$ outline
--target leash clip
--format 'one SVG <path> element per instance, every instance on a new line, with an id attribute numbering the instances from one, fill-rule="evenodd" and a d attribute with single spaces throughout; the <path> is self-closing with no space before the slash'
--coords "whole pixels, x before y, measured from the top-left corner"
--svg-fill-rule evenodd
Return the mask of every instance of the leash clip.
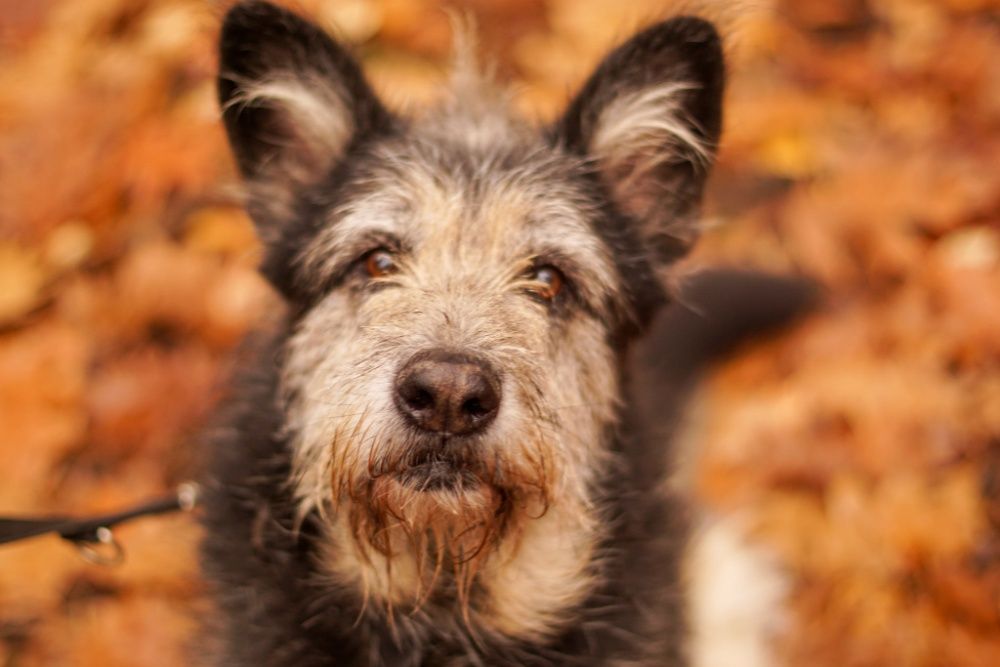
<path id="1" fill-rule="evenodd" d="M 42 535 L 54 533 L 75 546 L 83 559 L 90 563 L 105 566 L 120 565 L 125 559 L 125 551 L 112 532 L 112 527 L 130 520 L 145 516 L 160 515 L 178 511 L 190 512 L 197 506 L 199 497 L 199 486 L 192 482 L 186 482 L 179 485 L 173 495 L 138 505 L 120 512 L 87 518 L 75 518 L 64 516 L 53 516 L 33 518 L 0 516 L 0 544 L 10 543 Z"/>
<path id="2" fill-rule="evenodd" d="M 91 536 L 76 538 L 73 542 L 82 558 L 92 564 L 103 566 L 116 566 L 122 564 L 125 559 L 125 552 L 122 546 L 116 539 L 111 529 L 105 526 L 101 526 L 96 529 Z"/>

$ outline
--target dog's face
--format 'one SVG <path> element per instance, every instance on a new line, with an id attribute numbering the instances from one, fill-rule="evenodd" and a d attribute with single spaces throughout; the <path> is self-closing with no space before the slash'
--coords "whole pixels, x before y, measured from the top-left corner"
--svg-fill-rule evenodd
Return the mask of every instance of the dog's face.
<path id="1" fill-rule="evenodd" d="M 692 241 L 697 205 L 719 133 L 723 59 L 712 27 L 696 19 L 678 19 L 650 28 L 610 55 L 556 125 L 539 131 L 509 118 L 502 97 L 464 73 L 446 104 L 415 119 L 396 118 L 377 101 L 351 57 L 316 27 L 266 3 L 250 2 L 231 10 L 222 33 L 220 92 L 227 129 L 248 189 L 250 211 L 267 246 L 266 273 L 291 304 L 296 319 L 281 362 L 288 435 L 294 447 L 294 487 L 304 512 L 318 511 L 326 516 L 336 543 L 335 571 L 393 599 L 404 599 L 391 585 L 356 574 L 382 562 L 381 577 L 410 578 L 410 596 L 430 595 L 442 570 L 462 599 L 479 571 L 515 557 L 537 528 L 569 539 L 569 568 L 587 569 L 599 530 L 599 480 L 609 465 L 609 436 L 616 419 L 621 349 L 665 299 L 662 272 Z"/>

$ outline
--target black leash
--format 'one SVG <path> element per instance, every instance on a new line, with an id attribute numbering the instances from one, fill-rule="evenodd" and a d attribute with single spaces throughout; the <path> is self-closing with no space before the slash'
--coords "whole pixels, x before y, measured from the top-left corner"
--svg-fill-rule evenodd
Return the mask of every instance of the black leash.
<path id="1" fill-rule="evenodd" d="M 182 483 L 173 495 L 141 504 L 123 511 L 89 518 L 76 518 L 64 516 L 53 516 L 32 518 L 14 517 L 0 517 L 0 545 L 47 534 L 54 533 L 75 545 L 84 559 L 97 564 L 114 565 L 124 561 L 125 551 L 116 540 L 112 532 L 114 526 L 139 517 L 157 515 L 181 511 L 190 511 L 197 505 L 198 489 L 196 483 Z"/>

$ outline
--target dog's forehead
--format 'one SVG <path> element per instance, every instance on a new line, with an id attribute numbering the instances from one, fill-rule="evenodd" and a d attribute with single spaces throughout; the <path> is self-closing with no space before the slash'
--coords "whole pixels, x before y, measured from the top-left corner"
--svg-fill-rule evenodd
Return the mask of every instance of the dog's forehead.
<path id="1" fill-rule="evenodd" d="M 374 145 L 356 169 L 354 181 L 328 213 L 324 227 L 310 249 L 309 264 L 323 266 L 324 274 L 341 267 L 375 244 L 392 239 L 416 257 L 448 255 L 465 257 L 469 262 L 498 262 L 504 264 L 535 257 L 563 257 L 598 284 L 612 286 L 614 262 L 593 225 L 598 210 L 584 180 L 582 162 L 551 145 L 536 131 L 499 115 L 493 117 L 443 116 L 413 123 L 406 133 Z"/>
<path id="2" fill-rule="evenodd" d="M 396 220 L 401 234 L 439 245 L 458 230 L 471 242 L 495 241 L 498 235 L 516 246 L 527 243 L 537 234 L 557 239 L 559 232 L 585 234 L 590 231 L 588 201 L 578 183 L 566 174 L 573 166 L 568 159 L 540 142 L 519 138 L 509 142 L 480 143 L 481 138 L 425 136 L 416 135 L 416 139 L 385 147 L 385 154 L 380 162 L 381 182 L 378 194 L 409 214 Z"/>

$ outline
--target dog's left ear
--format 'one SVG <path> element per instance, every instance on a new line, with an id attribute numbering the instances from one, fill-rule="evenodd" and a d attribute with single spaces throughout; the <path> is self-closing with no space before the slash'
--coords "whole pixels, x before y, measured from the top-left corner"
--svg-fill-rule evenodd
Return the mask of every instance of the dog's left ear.
<path id="1" fill-rule="evenodd" d="M 687 251 L 697 234 L 696 221 L 705 180 L 714 158 L 721 129 L 724 80 L 724 60 L 719 36 L 710 23 L 694 17 L 677 17 L 646 29 L 608 55 L 582 89 L 556 127 L 556 138 L 568 149 L 582 154 L 591 160 L 615 207 L 638 224 L 640 233 L 662 262 L 672 261 Z"/>

